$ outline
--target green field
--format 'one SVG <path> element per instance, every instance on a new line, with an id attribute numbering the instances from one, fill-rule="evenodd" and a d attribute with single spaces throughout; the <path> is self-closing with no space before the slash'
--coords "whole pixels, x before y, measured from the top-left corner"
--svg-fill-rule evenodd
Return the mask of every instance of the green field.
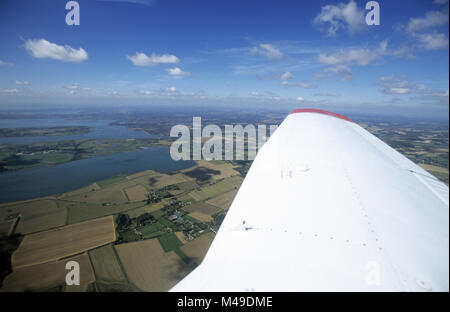
<path id="1" fill-rule="evenodd" d="M 227 178 L 218 182 L 214 184 L 203 187 L 199 190 L 195 190 L 189 193 L 191 197 L 198 201 L 202 200 L 206 200 L 216 196 L 232 190 L 238 188 L 242 182 L 242 178 L 238 176 L 232 176 L 234 177 Z"/>
<path id="2" fill-rule="evenodd" d="M 93 266 L 94 271 L 97 281 L 116 282 L 121 282 L 126 281 L 126 277 L 122 270 L 121 265 L 114 249 L 111 244 L 105 246 L 91 250 L 89 253 L 90 259 Z"/>
<path id="3" fill-rule="evenodd" d="M 129 203 L 119 204 L 104 206 L 100 204 L 90 203 L 67 202 L 68 216 L 68 224 L 70 224 L 87 220 L 104 216 L 116 214 L 122 212 L 140 207 L 144 205 L 144 203 Z"/>
<path id="4" fill-rule="evenodd" d="M 166 234 L 158 238 L 159 241 L 161 245 L 165 252 L 169 252 L 169 251 L 177 249 L 181 246 L 183 245 L 173 232 L 168 234 Z"/>
<path id="5" fill-rule="evenodd" d="M 97 184 L 102 188 L 104 188 L 112 184 L 122 181 L 126 179 L 126 176 L 124 175 L 119 175 L 97 182 Z"/>

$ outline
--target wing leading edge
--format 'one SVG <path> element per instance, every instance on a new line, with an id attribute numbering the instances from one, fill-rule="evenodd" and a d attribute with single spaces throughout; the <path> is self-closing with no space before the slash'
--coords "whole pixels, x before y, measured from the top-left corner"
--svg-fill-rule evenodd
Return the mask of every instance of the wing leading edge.
<path id="1" fill-rule="evenodd" d="M 449 220 L 448 187 L 433 176 L 344 116 L 317 110 L 294 110 L 284 121 L 258 153 L 213 242 L 201 265 L 174 287 L 171 291 L 441 291 L 449 291 Z"/>

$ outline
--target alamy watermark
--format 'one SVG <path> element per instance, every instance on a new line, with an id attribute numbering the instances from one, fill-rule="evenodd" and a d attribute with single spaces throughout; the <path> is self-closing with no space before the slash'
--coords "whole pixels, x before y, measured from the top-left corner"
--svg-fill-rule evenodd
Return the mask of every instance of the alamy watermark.
<path id="1" fill-rule="evenodd" d="M 208 160 L 254 160 L 258 150 L 260 150 L 268 138 L 268 131 L 270 137 L 279 126 L 275 125 L 268 126 L 264 124 L 260 124 L 256 126 L 252 124 L 242 125 L 224 125 L 224 132 L 220 126 L 212 124 L 206 125 L 202 130 L 201 117 L 193 117 L 193 123 L 191 128 L 185 125 L 176 125 L 171 128 L 170 136 L 179 138 L 171 144 L 170 153 L 173 160 L 199 160 L 203 159 Z"/>

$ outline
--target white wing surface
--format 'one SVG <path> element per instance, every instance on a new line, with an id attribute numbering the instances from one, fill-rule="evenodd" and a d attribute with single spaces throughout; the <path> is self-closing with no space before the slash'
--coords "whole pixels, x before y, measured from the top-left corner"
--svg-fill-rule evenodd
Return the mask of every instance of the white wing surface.
<path id="1" fill-rule="evenodd" d="M 174 287 L 171 291 L 449 291 L 449 190 L 446 185 L 346 117 L 320 110 L 306 109 L 292 111 L 259 152 L 235 198 L 203 262 L 190 274 Z"/>

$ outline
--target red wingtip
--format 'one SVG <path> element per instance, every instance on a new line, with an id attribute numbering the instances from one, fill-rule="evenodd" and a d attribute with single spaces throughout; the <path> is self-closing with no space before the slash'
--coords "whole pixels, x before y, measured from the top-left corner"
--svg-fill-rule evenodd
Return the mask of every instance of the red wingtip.
<path id="1" fill-rule="evenodd" d="M 342 119 L 348 121 L 353 122 L 351 119 L 343 115 L 338 114 L 330 112 L 325 110 L 308 108 L 303 108 L 305 109 L 296 109 L 291 111 L 290 114 L 301 113 L 315 113 L 328 115 Z"/>

